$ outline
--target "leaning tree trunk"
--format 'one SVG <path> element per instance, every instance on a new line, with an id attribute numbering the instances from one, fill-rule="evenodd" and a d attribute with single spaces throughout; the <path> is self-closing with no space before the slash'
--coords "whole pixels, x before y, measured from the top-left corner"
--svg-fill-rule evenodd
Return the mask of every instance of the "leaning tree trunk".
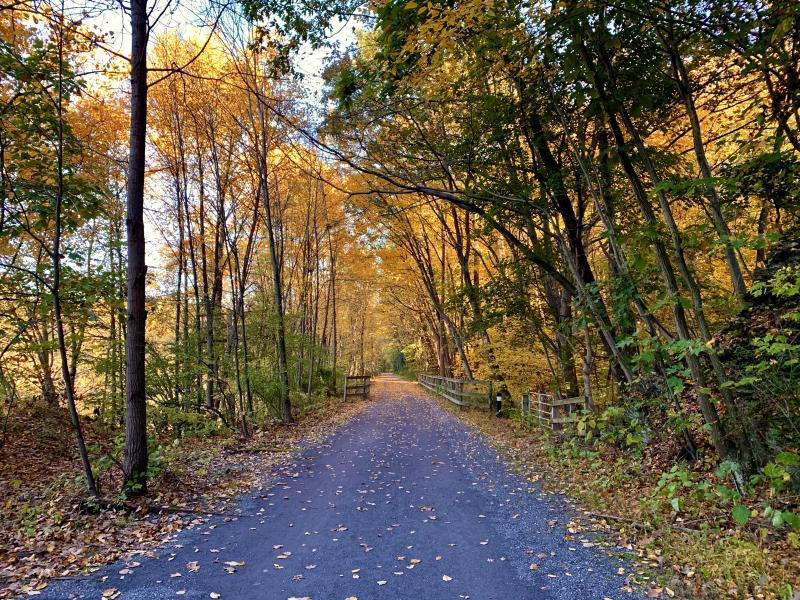
<path id="1" fill-rule="evenodd" d="M 596 70 L 595 65 L 585 45 L 581 44 L 581 56 L 592 77 L 592 81 L 616 145 L 618 158 L 630 183 L 641 212 L 650 231 L 649 235 L 659 266 L 666 291 L 673 300 L 671 307 L 673 319 L 680 340 L 687 341 L 692 339 L 683 305 L 678 301 L 679 291 L 676 276 L 665 247 L 658 235 L 658 224 L 643 184 L 636 171 L 626 149 L 625 139 L 617 119 L 617 112 L 611 107 L 605 86 Z M 706 393 L 705 379 L 698 357 L 688 352 L 685 359 L 691 373 L 700 410 L 708 426 L 713 445 L 719 456 L 724 459 L 730 458 L 730 449 L 716 408 Z"/>
<path id="2" fill-rule="evenodd" d="M 665 40 L 675 79 L 677 88 L 684 103 L 691 128 L 694 151 L 697 163 L 705 183 L 706 193 L 709 200 L 711 218 L 718 235 L 723 245 L 733 291 L 740 303 L 744 301 L 747 292 L 741 268 L 732 242 L 730 229 L 723 213 L 720 199 L 712 179 L 713 175 L 706 155 L 701 126 L 685 64 L 675 48 Z"/>
<path id="3" fill-rule="evenodd" d="M 53 278 L 52 287 L 53 305 L 61 369 L 64 382 L 66 399 L 71 420 L 77 443 L 89 494 L 94 497 L 98 496 L 99 492 L 91 465 L 77 410 L 74 389 L 74 375 L 70 370 L 64 329 L 60 287 L 61 267 L 62 210 L 64 197 L 64 151 L 63 87 L 63 15 L 59 15 L 59 38 L 58 43 L 59 63 L 58 86 L 58 101 L 57 105 L 58 119 L 57 173 L 58 189 L 55 201 L 55 228 L 52 257 L 53 263 Z"/>

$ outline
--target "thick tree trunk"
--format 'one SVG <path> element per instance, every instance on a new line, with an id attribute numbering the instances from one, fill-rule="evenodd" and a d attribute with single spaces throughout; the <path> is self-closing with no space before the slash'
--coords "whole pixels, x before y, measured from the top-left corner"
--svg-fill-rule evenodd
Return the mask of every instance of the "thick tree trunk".
<path id="1" fill-rule="evenodd" d="M 36 353 L 39 368 L 37 370 L 39 374 L 42 397 L 45 402 L 50 405 L 54 405 L 58 401 L 58 396 L 52 374 L 52 366 L 50 360 L 51 356 L 50 352 L 42 352 L 40 351 Z"/>
<path id="2" fill-rule="evenodd" d="M 145 357 L 145 327 L 146 317 L 145 292 L 146 281 L 145 242 L 143 212 L 147 110 L 147 49 L 148 29 L 146 0 L 131 0 L 131 109 L 126 222 L 128 247 L 127 335 L 126 342 L 126 401 L 125 434 L 123 467 L 125 475 L 125 487 L 128 494 L 146 494 L 146 478 L 148 463 L 146 424 Z"/>

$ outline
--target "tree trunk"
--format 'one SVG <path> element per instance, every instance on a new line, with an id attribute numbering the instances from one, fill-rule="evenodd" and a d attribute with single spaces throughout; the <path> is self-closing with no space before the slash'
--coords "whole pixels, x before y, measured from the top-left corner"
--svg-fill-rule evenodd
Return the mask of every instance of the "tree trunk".
<path id="1" fill-rule="evenodd" d="M 331 330 L 332 352 L 332 358 L 331 363 L 332 367 L 332 387 L 334 395 L 338 393 L 337 386 L 337 358 L 338 342 L 337 319 L 337 306 L 336 269 L 337 255 L 334 253 L 333 244 L 329 234 L 329 247 L 331 271 L 331 284 L 330 288 L 331 292 Z"/>
<path id="2" fill-rule="evenodd" d="M 77 410 L 74 392 L 74 380 L 73 373 L 70 369 L 64 329 L 60 292 L 61 262 L 62 211 L 64 187 L 64 152 L 63 85 L 64 46 L 63 31 L 63 15 L 59 15 L 59 28 L 58 47 L 59 61 L 57 113 L 58 117 L 57 132 L 58 136 L 57 157 L 57 174 L 58 188 L 55 200 L 55 227 L 52 256 L 53 266 L 53 279 L 52 283 L 53 305 L 61 369 L 68 408 L 89 493 L 93 497 L 97 497 L 99 493 L 91 466 Z"/>
<path id="3" fill-rule="evenodd" d="M 127 493 L 135 495 L 146 493 L 146 480 L 148 460 L 146 421 L 145 358 L 145 330 L 146 314 L 145 295 L 146 283 L 145 242 L 143 216 L 147 107 L 147 62 L 148 18 L 146 0 L 131 0 L 131 95 L 130 148 L 127 191 L 127 214 L 126 218 L 128 249 L 127 333 L 126 344 L 126 407 L 123 469 L 125 476 L 124 486 Z"/>
<path id="4" fill-rule="evenodd" d="M 674 46 L 665 40 L 677 87 L 684 103 L 691 128 L 693 144 L 696 159 L 701 175 L 705 181 L 706 194 L 709 200 L 712 221 L 719 237 L 725 247 L 725 257 L 731 279 L 733 291 L 740 303 L 744 302 L 746 290 L 741 268 L 731 240 L 731 233 L 726 219 L 723 213 L 719 196 L 716 187 L 712 181 L 712 172 L 706 156 L 701 127 L 695 104 L 691 86 L 685 64 Z"/>
<path id="5" fill-rule="evenodd" d="M 294 422 L 289 395 L 289 384 L 286 343 L 286 336 L 281 267 L 276 240 L 269 187 L 269 177 L 267 133 L 268 124 L 263 106 L 259 105 L 260 141 L 259 171 L 261 179 L 262 200 L 264 205 L 272 276 L 274 309 L 276 317 L 276 333 L 280 394 L 280 408 L 282 421 L 286 424 Z"/>

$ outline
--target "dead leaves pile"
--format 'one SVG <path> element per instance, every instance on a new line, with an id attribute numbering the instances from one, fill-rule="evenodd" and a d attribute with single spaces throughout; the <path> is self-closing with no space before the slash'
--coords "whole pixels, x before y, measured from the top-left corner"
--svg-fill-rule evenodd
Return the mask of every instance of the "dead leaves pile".
<path id="1" fill-rule="evenodd" d="M 309 414 L 293 427 L 275 426 L 246 440 L 216 439 L 187 439 L 171 454 L 167 469 L 150 485 L 150 496 L 133 504 L 95 512 L 85 510 L 85 495 L 76 476 L 79 472 L 66 415 L 54 408 L 43 408 L 45 415 L 20 415 L 5 447 L 0 450 L 0 487 L 6 494 L 0 505 L 0 599 L 37 594 L 47 587 L 49 578 L 71 576 L 96 570 L 101 566 L 128 556 L 127 570 L 140 565 L 134 558 L 154 555 L 152 550 L 186 527 L 204 523 L 203 511 L 220 512 L 230 508 L 239 494 L 256 485 L 263 485 L 264 474 L 283 462 L 301 441 L 317 441 L 326 437 L 360 411 L 367 403 L 331 400 L 322 414 Z M 102 446 L 99 434 L 87 420 L 84 427 L 89 443 Z M 115 599 L 119 591 L 110 587 L 103 592 L 103 598 Z M 117 491 L 119 481 L 105 481 L 105 489 Z M 225 565 L 232 570 L 240 565 Z"/>

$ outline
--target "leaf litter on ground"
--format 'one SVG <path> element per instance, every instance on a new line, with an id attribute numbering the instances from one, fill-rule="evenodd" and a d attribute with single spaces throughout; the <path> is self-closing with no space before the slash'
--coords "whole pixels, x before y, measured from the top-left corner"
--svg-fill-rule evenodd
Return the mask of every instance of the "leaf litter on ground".
<path id="1" fill-rule="evenodd" d="M 273 425 L 246 440 L 237 438 L 186 438 L 171 451 L 168 465 L 150 484 L 149 497 L 119 504 L 109 502 L 93 511 L 87 507 L 84 490 L 75 475 L 80 470 L 65 412 L 57 407 L 37 407 L 37 412 L 20 415 L 9 435 L 11 442 L 0 449 L 0 488 L 9 491 L 0 507 L 0 600 L 45 590 L 50 579 L 68 577 L 95 571 L 104 565 L 122 559 L 127 561 L 120 574 L 124 576 L 141 565 L 141 559 L 156 556 L 155 550 L 184 528 L 203 526 L 211 515 L 224 514 L 226 521 L 237 518 L 236 499 L 245 491 L 265 484 L 264 477 L 305 444 L 323 439 L 358 413 L 367 403 L 328 399 L 323 412 L 311 412 L 292 427 Z M 109 453 L 112 449 L 102 441 L 107 437 L 87 418 L 83 424 L 88 444 Z M 104 490 L 118 490 L 121 482 L 120 474 L 112 471 L 101 481 Z M 115 588 L 107 588 L 105 598 L 117 598 Z"/>

